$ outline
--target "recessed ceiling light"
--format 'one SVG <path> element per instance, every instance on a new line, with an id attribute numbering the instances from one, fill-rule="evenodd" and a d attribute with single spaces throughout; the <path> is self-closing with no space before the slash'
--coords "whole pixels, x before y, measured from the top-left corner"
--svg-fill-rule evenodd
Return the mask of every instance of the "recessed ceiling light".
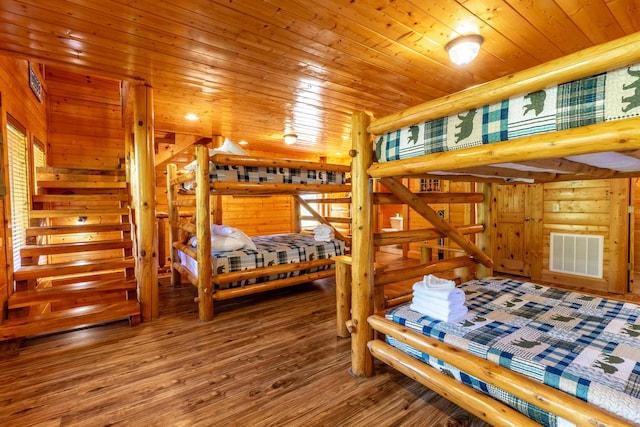
<path id="1" fill-rule="evenodd" d="M 239 145 L 248 145 L 248 142 L 244 140 L 240 140 L 242 141 L 239 141 Z"/>
<path id="2" fill-rule="evenodd" d="M 195 121 L 199 119 L 199 118 L 196 114 L 192 113 L 188 113 L 184 116 L 186 120 Z"/>

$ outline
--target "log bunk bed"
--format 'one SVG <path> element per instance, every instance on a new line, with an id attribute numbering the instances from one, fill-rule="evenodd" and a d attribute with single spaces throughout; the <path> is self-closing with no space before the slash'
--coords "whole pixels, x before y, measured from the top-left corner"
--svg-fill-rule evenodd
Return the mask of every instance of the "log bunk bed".
<path id="1" fill-rule="evenodd" d="M 366 377 L 374 374 L 374 357 L 435 391 L 493 425 L 517 426 L 540 425 L 633 425 L 640 424 L 638 380 L 640 373 L 640 343 L 636 329 L 640 330 L 640 310 L 637 305 L 510 279 L 493 278 L 493 261 L 485 252 L 489 251 L 488 217 L 492 181 L 537 183 L 640 176 L 640 33 L 636 33 L 376 120 L 359 111 L 352 117 L 352 254 L 348 262 L 337 263 L 338 315 L 352 312 L 345 325 L 337 324 L 339 336 L 346 328 L 352 339 L 352 375 Z M 460 323 L 439 322 L 401 305 L 383 313 L 380 295 L 385 284 L 455 269 L 467 271 L 463 287 L 469 312 Z M 413 194 L 398 179 L 428 177 L 476 182 L 476 191 L 484 196 L 483 202 L 476 204 L 478 223 L 486 225 L 470 239 L 438 217 L 421 196 Z M 537 120 L 530 131 L 515 135 L 501 134 L 508 126 L 491 126 L 491 114 L 486 114 L 482 135 L 470 147 L 453 147 L 454 135 L 439 131 L 470 116 L 469 111 L 478 110 L 477 119 L 483 124 L 480 112 L 504 111 L 509 105 L 521 111 L 544 90 L 558 107 L 550 121 L 560 123 L 561 113 L 572 117 L 554 128 Z M 435 235 L 446 236 L 466 251 L 466 255 L 404 269 L 376 271 L 374 247 L 381 244 L 427 240 Z M 436 228 L 383 234 L 374 233 L 372 217 L 375 198 L 371 191 L 372 181 L 376 179 Z M 601 119 L 598 107 L 579 105 L 602 98 L 584 93 L 595 86 L 604 93 L 610 89 L 598 86 L 604 81 L 620 84 L 615 95 L 619 115 Z M 532 345 L 516 348 L 505 341 L 516 328 L 507 318 L 520 325 L 532 320 L 522 338 Z M 562 315 L 581 320 L 581 329 L 562 330 L 553 319 L 568 320 Z M 437 149 L 431 154 L 416 153 L 415 130 L 420 130 L 420 140 Z M 523 312 L 522 304 L 555 308 L 556 312 Z M 577 86 L 585 95 L 575 103 L 569 95 Z M 506 310 L 504 301 L 520 301 L 513 310 Z M 547 327 L 556 337 L 537 333 Z M 611 390 L 595 382 L 604 377 Z M 451 130 L 465 133 L 463 124 Z M 578 373 L 580 363 L 591 366 Z M 585 340 L 595 347 L 581 347 Z M 497 119 L 508 121 L 506 113 Z M 596 305 L 583 304 L 579 301 L 591 301 Z M 536 360 L 525 360 L 528 353 Z"/>
<path id="2" fill-rule="evenodd" d="M 206 145 L 206 139 L 196 146 L 195 171 L 178 171 L 174 163 L 167 166 L 169 238 L 171 243 L 171 284 L 178 287 L 183 277 L 197 288 L 198 318 L 202 321 L 212 320 L 214 315 L 214 301 L 229 299 L 294 285 L 335 275 L 333 257 L 343 255 L 350 239 L 335 228 L 328 219 L 322 216 L 303 198 L 303 194 L 327 195 L 350 192 L 347 176 L 351 166 L 297 160 L 277 159 L 211 152 Z M 212 252 L 212 224 L 222 225 L 222 195 L 292 195 L 297 212 L 296 234 L 264 236 L 251 239 L 251 247 L 232 251 Z M 332 228 L 333 234 L 330 240 L 316 241 L 313 234 L 303 233 L 300 226 L 301 207 L 305 208 L 316 221 Z M 331 203 L 333 198 L 313 199 L 317 202 Z M 240 239 L 249 240 L 239 229 Z M 344 198 L 336 198 L 340 203 Z"/>

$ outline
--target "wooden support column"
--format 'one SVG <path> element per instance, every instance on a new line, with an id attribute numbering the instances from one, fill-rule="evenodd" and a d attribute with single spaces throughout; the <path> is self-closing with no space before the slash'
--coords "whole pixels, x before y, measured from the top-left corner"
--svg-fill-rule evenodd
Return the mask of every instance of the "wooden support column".
<path id="1" fill-rule="evenodd" d="M 373 314 L 374 302 L 374 272 L 373 219 L 372 187 L 367 171 L 373 161 L 373 148 L 367 128 L 370 122 L 369 116 L 363 112 L 355 112 L 352 117 L 352 149 L 350 153 L 352 160 L 352 275 L 352 321 L 353 325 L 352 340 L 352 360 L 351 373 L 356 376 L 373 376 L 373 358 L 366 345 L 373 337 L 373 331 L 367 323 L 368 316 Z"/>
<path id="2" fill-rule="evenodd" d="M 433 209 L 421 200 L 399 181 L 393 178 L 380 178 L 381 183 L 399 198 L 404 203 L 408 205 L 431 223 L 431 224 L 466 251 L 482 264 L 491 269 L 493 265 L 493 261 L 475 245 L 467 239 L 459 232 L 447 222 L 440 217 Z"/>
<path id="3" fill-rule="evenodd" d="M 610 195 L 610 215 L 609 240 L 609 270 L 607 280 L 607 291 L 620 294 L 623 294 L 629 291 L 629 274 L 633 274 L 629 267 L 629 243 L 630 221 L 629 206 L 631 205 L 630 196 L 630 179 L 613 179 L 609 181 L 611 186 Z"/>
<path id="4" fill-rule="evenodd" d="M 334 257 L 336 274 L 336 330 L 337 336 L 345 338 L 350 336 L 346 323 L 351 317 L 351 302 L 352 294 L 351 290 L 352 284 L 352 271 L 351 267 L 352 261 L 352 257 L 343 255 Z"/>
<path id="5" fill-rule="evenodd" d="M 484 226 L 484 230 L 480 233 L 476 235 L 476 239 L 477 245 L 481 251 L 493 258 L 492 248 L 491 243 L 495 237 L 491 233 L 495 233 L 494 220 L 492 217 L 493 212 L 492 207 L 494 205 L 491 192 L 492 184 L 488 183 L 476 183 L 476 192 L 483 194 L 483 201 L 476 204 L 477 210 L 477 222 Z M 493 268 L 479 264 L 477 268 L 477 277 L 480 278 L 488 277 L 493 275 Z"/>
<path id="6" fill-rule="evenodd" d="M 197 247 L 198 273 L 198 295 L 197 300 L 199 308 L 199 320 L 204 321 L 209 321 L 213 319 L 213 288 L 211 280 L 211 267 L 210 258 L 211 254 L 210 207 L 209 159 L 207 144 L 203 143 L 196 145 L 196 157 L 197 161 L 196 178 L 196 199 L 198 202 L 196 206 L 196 233 L 198 237 Z"/>
<path id="7" fill-rule="evenodd" d="M 138 295 L 141 305 L 141 315 L 143 321 L 151 321 L 159 316 L 158 285 L 157 234 L 155 204 L 155 176 L 153 116 L 153 95 L 152 88 L 139 84 L 135 89 L 134 112 L 134 134 L 135 174 L 131 180 L 137 182 L 135 194 L 136 245 L 137 249 L 136 258 L 136 276 L 138 288 Z"/>
<path id="8" fill-rule="evenodd" d="M 178 227 L 179 215 L 178 207 L 174 204 L 178 197 L 178 185 L 171 185 L 171 180 L 177 176 L 177 168 L 175 164 L 167 164 L 167 193 L 168 215 L 169 229 L 170 265 L 174 262 L 178 261 L 178 250 L 172 245 L 178 238 L 180 232 Z M 181 273 L 176 269 L 171 266 L 171 285 L 174 287 L 180 286 L 181 282 Z"/>
<path id="9" fill-rule="evenodd" d="M 212 219 L 212 223 L 217 224 L 223 224 L 222 196 L 218 194 L 215 194 L 211 196 L 210 204 L 211 202 L 210 212 Z M 220 135 L 214 135 L 212 138 L 212 143 L 215 148 L 219 148 L 223 144 L 224 138 Z"/>

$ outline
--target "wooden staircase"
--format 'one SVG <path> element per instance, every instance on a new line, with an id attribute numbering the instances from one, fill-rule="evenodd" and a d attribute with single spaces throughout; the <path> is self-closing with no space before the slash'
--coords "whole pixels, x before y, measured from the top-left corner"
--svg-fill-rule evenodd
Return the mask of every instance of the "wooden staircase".
<path id="1" fill-rule="evenodd" d="M 37 168 L 37 192 L 32 198 L 32 208 L 30 212 L 30 226 L 26 231 L 27 244 L 20 252 L 22 266 L 14 271 L 15 291 L 8 300 L 9 319 L 0 324 L 0 341 L 75 328 L 82 326 L 126 319 L 136 325 L 140 320 L 140 309 L 134 272 L 134 263 L 129 215 L 129 191 L 123 170 L 101 170 Z"/>

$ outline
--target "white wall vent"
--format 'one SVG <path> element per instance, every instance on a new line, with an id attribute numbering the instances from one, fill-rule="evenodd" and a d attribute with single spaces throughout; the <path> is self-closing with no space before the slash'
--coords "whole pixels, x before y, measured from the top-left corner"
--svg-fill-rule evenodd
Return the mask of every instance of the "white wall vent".
<path id="1" fill-rule="evenodd" d="M 603 246 L 604 240 L 603 236 L 574 234 L 554 233 L 550 233 L 550 270 L 552 271 L 584 276 L 598 278 L 602 278 L 603 270 Z"/>

